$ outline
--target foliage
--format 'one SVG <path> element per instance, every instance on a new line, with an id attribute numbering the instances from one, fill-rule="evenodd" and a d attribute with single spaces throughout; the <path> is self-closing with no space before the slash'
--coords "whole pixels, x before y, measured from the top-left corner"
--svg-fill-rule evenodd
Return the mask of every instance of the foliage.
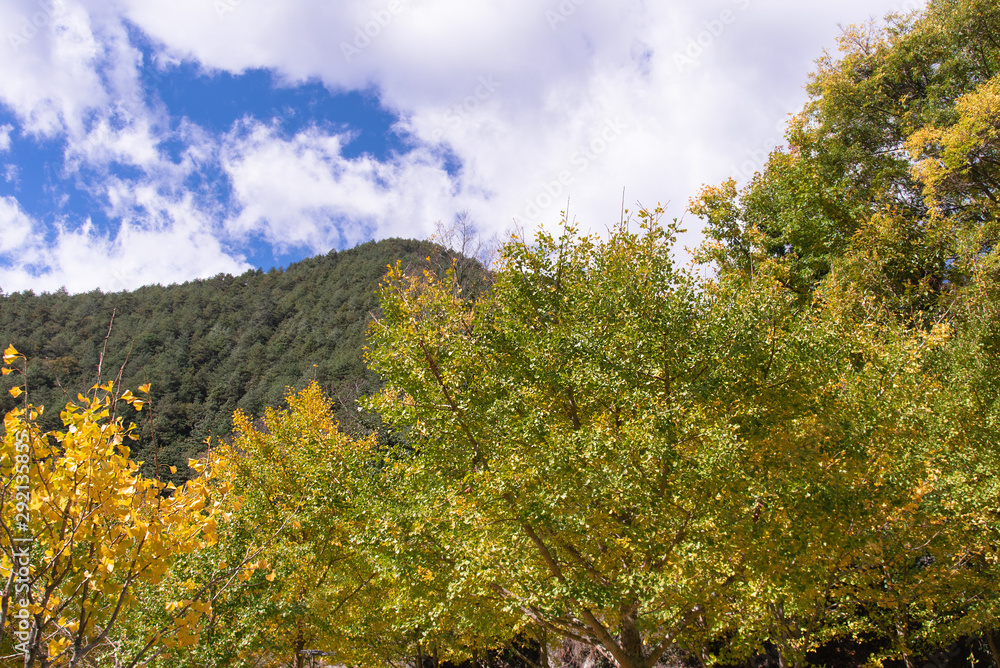
<path id="1" fill-rule="evenodd" d="M 840 39 L 841 57 L 824 56 L 809 84 L 810 102 L 787 126 L 787 148 L 777 148 L 759 174 L 740 191 L 732 184 L 707 188 L 691 203 L 691 211 L 708 220 L 707 235 L 720 243 L 712 259 L 725 268 L 745 269 L 748 244 L 773 257 L 789 257 L 791 264 L 790 285 L 807 292 L 841 260 L 852 261 L 857 278 L 905 315 L 947 310 L 950 299 L 939 300 L 968 275 L 960 259 L 969 257 L 969 244 L 990 250 L 995 236 L 996 178 L 992 157 L 996 149 L 995 74 L 1000 66 L 1000 46 L 992 37 L 1000 28 L 1000 10 L 992 0 L 932 0 L 924 12 L 889 16 L 884 25 L 851 26 Z"/>
<path id="2" fill-rule="evenodd" d="M 171 624 L 153 632 L 145 646 L 133 656 L 119 655 L 113 641 L 116 628 L 137 603 L 135 592 L 140 583 L 158 583 L 177 555 L 193 552 L 217 540 L 217 513 L 227 504 L 230 487 L 216 480 L 212 461 L 191 464 L 201 475 L 178 490 L 173 484 L 143 477 L 126 444 L 136 426 L 125 427 L 117 410 L 122 402 L 140 410 L 143 403 L 129 391 L 116 395 L 112 381 L 67 404 L 61 415 L 64 431 L 43 432 L 37 423 L 41 410 L 28 403 L 7 413 L 0 463 L 0 575 L 5 583 L 0 602 L 3 612 L 5 653 L 26 656 L 24 666 L 78 666 L 115 661 L 120 665 L 136 665 L 154 644 L 193 642 L 185 624 Z M 178 604 L 170 622 L 191 621 L 207 611 L 201 604 Z M 3 355 L 6 365 L 25 360 L 11 345 Z M 13 395 L 24 394 L 23 386 L 15 386 Z"/>
<path id="3" fill-rule="evenodd" d="M 989 617 L 971 614 L 976 605 L 992 610 L 997 597 L 982 594 L 996 576 L 995 544 L 981 532 L 991 513 L 978 491 L 982 473 L 966 467 L 989 452 L 985 442 L 966 439 L 964 417 L 934 363 L 952 339 L 952 328 L 943 322 L 928 332 L 901 326 L 853 283 L 831 274 L 811 300 L 804 301 L 790 278 L 797 269 L 790 259 L 761 257 L 751 276 L 735 272 L 704 280 L 676 267 L 670 253 L 676 225 L 660 226 L 657 213 L 642 212 L 637 233 L 624 224 L 605 241 L 578 235 L 568 226 L 559 238 L 541 232 L 533 245 L 516 238 L 504 246 L 494 287 L 479 300 L 466 300 L 453 280 L 391 271 L 382 294 L 383 317 L 372 328 L 370 361 L 388 384 L 373 406 L 408 434 L 412 449 L 401 484 L 432 513 L 463 570 L 504 598 L 506 610 L 558 634 L 599 647 L 617 666 L 649 668 L 671 646 L 680 645 L 714 662 L 754 654 L 766 639 L 779 649 L 782 664 L 802 665 L 808 654 L 832 639 L 873 633 L 893 638 L 886 656 L 906 656 L 983 628 Z M 706 649 L 721 638 L 728 640 L 721 656 Z"/>
<path id="4" fill-rule="evenodd" d="M 809 84 L 810 102 L 788 125 L 787 141 L 742 189 L 733 180 L 704 188 L 689 209 L 706 220 L 706 239 L 689 270 L 676 264 L 677 223 L 662 224 L 660 209 L 623 220 L 603 238 L 580 235 L 572 226 L 503 244 L 495 273 L 446 249 L 480 253 L 467 216 L 435 237 L 444 247 L 394 240 L 316 259 L 289 268 L 118 295 L 7 295 L 0 304 L 0 332 L 44 360 L 31 393 L 51 403 L 61 380 L 78 387 L 95 364 L 99 382 L 61 414 L 63 428 L 27 401 L 27 361 L 11 346 L 4 361 L 20 363 L 0 454 L 4 652 L 19 630 L 20 540 L 30 538 L 27 641 L 39 665 L 102 663 L 194 666 L 303 665 L 310 652 L 345 666 L 458 663 L 511 654 L 546 668 L 551 637 L 587 644 L 618 668 L 651 668 L 667 656 L 695 656 L 704 666 L 758 661 L 769 652 L 783 668 L 824 661 L 832 646 L 861 646 L 868 665 L 916 660 L 959 640 L 973 649 L 981 637 L 1000 668 L 996 629 L 1000 608 L 1000 268 L 997 261 L 1000 127 L 1000 6 L 989 0 L 930 0 L 927 10 L 844 31 L 840 57 L 824 56 Z M 193 480 L 180 489 L 157 478 L 211 433 L 226 433 L 234 409 L 236 434 L 208 450 Z M 116 391 L 148 376 L 165 386 L 155 401 Z M 128 358 L 136 373 L 103 384 L 99 369 Z M 153 409 L 149 441 L 125 419 L 144 406 Z M 137 437 L 150 466 L 132 460 L 124 439 Z M 367 362 L 362 368 L 361 344 L 369 312 Z M 353 399 L 380 389 L 359 412 Z M 371 290 L 390 266 L 377 297 Z"/>

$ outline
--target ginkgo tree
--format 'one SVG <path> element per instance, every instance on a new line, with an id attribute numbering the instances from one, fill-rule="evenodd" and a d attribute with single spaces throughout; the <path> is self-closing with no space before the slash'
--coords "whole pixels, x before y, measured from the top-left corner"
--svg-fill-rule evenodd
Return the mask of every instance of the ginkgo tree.
<path id="1" fill-rule="evenodd" d="M 517 619 L 490 605 L 498 596 L 475 597 L 460 583 L 448 546 L 440 541 L 436 527 L 447 518 L 430 513 L 398 483 L 396 467 L 377 446 L 376 437 L 359 438 L 340 432 L 330 401 L 314 382 L 301 391 L 286 394 L 287 409 L 270 409 L 257 421 L 238 411 L 234 419 L 235 439 L 215 447 L 220 463 L 237 491 L 219 525 L 220 540 L 214 546 L 180 557 L 161 582 L 139 589 L 147 609 L 126 627 L 133 636 L 148 635 L 149 629 L 164 626 L 171 614 L 170 603 L 187 584 L 209 581 L 214 573 L 227 573 L 227 580 L 216 580 L 201 599 L 211 603 L 211 613 L 191 622 L 189 628 L 198 635 L 198 643 L 174 648 L 157 665 L 183 666 L 308 665 L 309 657 L 319 655 L 345 665 L 401 665 L 425 656 L 435 662 L 450 661 L 457 663 L 509 642 L 518 630 Z M 124 638 L 126 646 L 142 644 L 133 638 Z"/>
<path id="2" fill-rule="evenodd" d="M 5 584 L 0 596 L 4 624 L 2 646 L 7 658 L 25 666 L 139 665 L 169 644 L 190 642 L 185 625 L 173 623 L 178 619 L 193 619 L 208 611 L 203 602 L 188 599 L 176 605 L 169 624 L 151 633 L 139 651 L 129 656 L 119 655 L 114 633 L 135 604 L 136 585 L 161 579 L 177 555 L 196 551 L 216 541 L 217 513 L 227 505 L 231 487 L 214 470 L 214 461 L 192 462 L 200 475 L 181 488 L 143 476 L 127 445 L 135 426 L 125 426 L 118 409 L 125 403 L 139 411 L 145 402 L 128 391 L 116 392 L 114 382 L 106 382 L 68 403 L 60 415 L 65 429 L 45 433 L 36 424 L 42 409 L 29 403 L 5 415 L 0 466 L 0 576 Z M 4 352 L 4 374 L 26 371 L 26 360 L 11 346 Z M 11 389 L 14 396 L 26 394 L 27 376 L 22 384 Z"/>
<path id="3" fill-rule="evenodd" d="M 710 409 L 723 336 L 719 324 L 702 319 L 707 297 L 691 275 L 677 268 L 669 250 L 676 228 L 659 226 L 655 214 L 644 214 L 640 234 L 620 227 L 605 244 L 567 229 L 561 238 L 541 233 L 533 246 L 516 239 L 505 245 L 495 286 L 481 301 L 464 300 L 455 282 L 391 270 L 381 297 L 384 317 L 372 327 L 370 360 L 387 379 L 387 389 L 373 405 L 408 433 L 418 454 L 409 460 L 410 484 L 426 506 L 454 519 L 448 543 L 483 583 L 504 598 L 505 606 L 553 633 L 600 647 L 620 667 L 647 668 L 700 621 L 713 636 L 728 591 L 739 582 L 742 565 L 730 540 L 754 513 L 745 478 L 740 475 L 738 442 L 724 412 Z"/>
<path id="4" fill-rule="evenodd" d="M 542 231 L 532 244 L 516 238 L 504 246 L 494 286 L 482 297 L 466 300 L 454 279 L 390 271 L 382 292 L 383 317 L 371 327 L 370 363 L 388 380 L 386 390 L 371 403 L 408 436 L 412 454 L 399 457 L 400 485 L 439 517 L 439 531 L 461 569 L 503 598 L 506 609 L 551 632 L 596 646 L 620 668 L 650 668 L 673 644 L 718 661 L 711 648 L 724 638 L 730 659 L 762 651 L 766 641 L 779 649 L 782 665 L 804 665 L 810 651 L 839 636 L 859 636 L 880 624 L 879 608 L 897 612 L 889 656 L 913 655 L 913 615 L 943 613 L 961 588 L 949 574 L 962 566 L 966 522 L 957 503 L 972 484 L 962 469 L 949 465 L 971 454 L 933 418 L 948 396 L 926 360 L 950 340 L 946 323 L 928 333 L 903 327 L 859 293 L 830 281 L 811 299 L 797 290 L 795 265 L 748 245 L 752 270 L 705 278 L 677 266 L 672 247 L 677 225 L 661 225 L 658 212 L 641 212 L 637 231 L 622 222 L 606 240 L 579 236 L 568 226 L 558 238 Z M 924 594 L 893 603 L 892 596 L 910 596 L 893 581 L 907 569 Z M 968 628 L 940 625 L 937 638 L 956 637 Z M 926 554 L 932 566 L 913 574 L 911 564 Z"/>
<path id="5" fill-rule="evenodd" d="M 355 439 L 338 431 L 330 402 L 314 383 L 301 392 L 287 394 L 287 409 L 268 409 L 259 422 L 239 411 L 234 418 L 235 439 L 217 450 L 240 494 L 224 524 L 222 541 L 204 555 L 195 555 L 179 573 L 182 580 L 187 573 L 224 568 L 246 561 L 231 586 L 212 598 L 216 618 L 205 625 L 202 644 L 173 659 L 181 665 L 242 665 L 246 661 L 264 661 L 273 656 L 283 665 L 304 666 L 309 651 L 335 653 L 343 661 L 354 657 L 351 640 L 365 624 L 378 619 L 381 576 L 364 543 L 364 526 L 358 507 L 364 507 L 366 469 L 375 438 Z"/>

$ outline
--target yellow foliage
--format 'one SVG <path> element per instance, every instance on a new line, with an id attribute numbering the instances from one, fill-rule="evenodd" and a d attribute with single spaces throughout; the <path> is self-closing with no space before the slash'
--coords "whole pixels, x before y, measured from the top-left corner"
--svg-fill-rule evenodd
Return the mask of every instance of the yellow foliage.
<path id="1" fill-rule="evenodd" d="M 142 405 L 129 391 L 115 397 L 112 382 L 97 386 L 92 395 L 67 404 L 61 414 L 63 430 L 43 433 L 36 422 L 40 409 L 14 410 L 4 418 L 4 435 L 0 450 L 0 477 L 5 483 L 0 490 L 0 579 L 31 585 L 7 590 L 3 603 L 10 616 L 17 614 L 20 598 L 31 598 L 38 649 L 47 648 L 51 667 L 69 665 L 71 645 L 82 647 L 85 653 L 97 648 L 102 632 L 123 618 L 134 601 L 133 590 L 138 583 L 159 581 L 177 555 L 198 550 L 215 540 L 216 514 L 227 504 L 232 485 L 216 457 L 198 464 L 202 475 L 176 491 L 169 484 L 142 476 L 125 443 L 135 426 L 124 427 L 120 417 L 113 417 L 117 401 Z M 190 624 L 207 608 L 191 606 L 185 619 Z M 3 356 L 8 365 L 19 356 L 10 346 Z M 177 638 L 183 644 L 193 642 L 198 636 L 188 634 Z M 19 576 L 26 567 L 29 577 Z M 30 546 L 26 557 L 22 546 Z"/>

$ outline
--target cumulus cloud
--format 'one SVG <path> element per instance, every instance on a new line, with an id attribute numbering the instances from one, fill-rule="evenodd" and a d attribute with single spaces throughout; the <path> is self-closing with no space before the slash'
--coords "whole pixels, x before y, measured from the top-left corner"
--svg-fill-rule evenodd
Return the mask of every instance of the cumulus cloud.
<path id="1" fill-rule="evenodd" d="M 902 7 L 896 0 L 792 3 L 773 0 L 719 0 L 699 4 L 596 0 L 471 0 L 374 0 L 322 5 L 304 0 L 273 6 L 239 0 L 159 2 L 124 0 L 125 13 L 179 57 L 193 59 L 205 66 L 238 72 L 251 67 L 271 67 L 293 81 L 317 76 L 333 89 L 376 86 L 384 104 L 402 115 L 401 126 L 429 145 L 445 145 L 463 165 L 454 191 L 472 196 L 471 206 L 482 223 L 502 227 L 518 216 L 524 222 L 553 221 L 570 197 L 598 228 L 618 213 L 621 187 L 626 186 L 630 203 L 674 200 L 677 213 L 701 183 L 720 180 L 780 142 L 785 116 L 803 103 L 802 84 L 822 44 L 833 46 L 838 24 L 865 20 Z M 583 168 L 578 156 L 617 118 L 628 129 Z M 551 186 L 566 169 L 571 171 L 570 185 Z M 483 80 L 500 82 L 483 100 Z"/>
<path id="2" fill-rule="evenodd" d="M 746 179 L 781 139 L 783 120 L 805 100 L 802 84 L 822 46 L 833 47 L 839 24 L 868 20 L 892 10 L 915 9 L 915 0 L 847 0 L 836 5 L 818 0 L 714 0 L 702 3 L 589 0 L 359 0 L 337 3 L 297 0 L 268 4 L 241 0 L 62 0 L 50 3 L 8 0 L 0 5 L 0 24 L 13 27 L 0 54 L 0 100 L 18 118 L 18 127 L 0 128 L 0 151 L 9 150 L 11 132 L 65 141 L 65 176 L 75 179 L 114 224 L 103 228 L 53 212 L 58 225 L 47 229 L 8 197 L 0 205 L 4 229 L 28 229 L 20 242 L 31 259 L 0 270 L 8 285 L 117 289 L 146 282 L 166 282 L 245 268 L 246 239 L 263 239 L 278 252 L 297 249 L 319 252 L 385 236 L 425 236 L 436 223 L 466 209 L 486 229 L 554 224 L 567 204 L 584 225 L 599 231 L 618 217 L 623 186 L 629 208 L 671 200 L 670 215 L 679 215 L 699 186 L 734 175 Z M 369 90 L 396 116 L 406 150 L 383 158 L 343 156 L 348 136 L 314 127 L 289 136 L 249 118 L 217 136 L 148 102 L 138 74 L 143 55 L 129 40 L 134 26 L 154 43 L 160 65 L 192 61 L 208 74 L 268 67 L 288 85 L 319 79 L 332 91 Z M 226 181 L 225 196 L 188 190 L 198 179 Z M 169 156 L 162 145 L 169 141 L 184 148 Z M 17 177 L 17 166 L 6 165 L 7 182 Z"/>
<path id="3" fill-rule="evenodd" d="M 223 149 L 223 164 L 240 208 L 239 214 L 226 222 L 228 231 L 235 236 L 258 233 L 264 235 L 271 244 L 283 251 L 293 247 L 303 247 L 321 253 L 332 247 L 350 246 L 371 237 L 404 236 L 424 236 L 432 231 L 433 222 L 447 216 L 454 205 L 451 180 L 440 161 L 427 151 L 414 150 L 385 163 L 366 156 L 350 159 L 342 156 L 344 138 L 310 129 L 287 139 L 277 135 L 271 127 L 250 122 L 233 134 Z"/>
<path id="4" fill-rule="evenodd" d="M 212 232 L 212 227 L 185 202 L 178 202 L 170 212 L 171 224 L 155 229 L 125 221 L 115 235 L 102 232 L 89 220 L 75 228 L 59 223 L 50 238 L 38 233 L 39 225 L 24 213 L 12 198 L 0 198 L 0 228 L 5 230 L 0 248 L 0 289 L 7 293 L 28 290 L 53 292 L 63 287 L 74 293 L 100 288 L 106 291 L 118 291 L 155 283 L 168 284 L 223 273 L 239 274 L 251 267 L 241 258 L 230 255 Z"/>
<path id="5" fill-rule="evenodd" d="M 7 48 L 0 48 L 0 68 L 5 74 L 0 80 L 0 99 L 20 117 L 25 132 L 47 137 L 68 133 L 78 136 L 84 132 L 86 120 L 94 109 L 102 108 L 109 103 L 111 95 L 98 73 L 98 67 L 104 61 L 122 61 L 122 50 L 129 50 L 122 30 L 109 30 L 96 35 L 89 12 L 78 3 L 70 2 L 41 3 L 30 0 L 10 0 L 0 4 L 0 25 L 7 27 Z"/>
<path id="6" fill-rule="evenodd" d="M 15 255 L 18 251 L 23 249 L 31 234 L 34 226 L 29 216 L 23 211 L 15 198 L 11 197 L 0 197 L 0 230 L 4 230 L 0 235 L 0 256 L 9 258 Z"/>

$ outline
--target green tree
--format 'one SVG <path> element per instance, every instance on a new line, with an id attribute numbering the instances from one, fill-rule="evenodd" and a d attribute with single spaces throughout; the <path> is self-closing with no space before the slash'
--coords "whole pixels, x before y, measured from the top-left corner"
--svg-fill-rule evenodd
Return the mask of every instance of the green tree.
<path id="1" fill-rule="evenodd" d="M 990 164 L 995 150 L 994 78 L 1000 66 L 1000 47 L 994 38 L 1000 28 L 1000 10 L 992 0 L 931 0 L 925 10 L 907 15 L 890 15 L 882 25 L 850 26 L 840 38 L 840 54 L 823 56 L 807 87 L 811 101 L 787 125 L 787 147 L 776 149 L 750 183 L 738 192 L 733 183 L 707 188 L 692 202 L 691 210 L 707 221 L 707 235 L 720 243 L 713 257 L 721 266 L 746 269 L 746 248 L 751 244 L 772 256 L 792 259 L 789 285 L 808 293 L 841 257 L 853 259 L 858 279 L 905 316 L 947 311 L 949 299 L 940 304 L 940 296 L 962 282 L 966 270 L 954 260 L 968 255 L 969 240 L 978 236 L 985 245 L 996 235 L 991 211 L 995 206 L 996 177 Z"/>
<path id="2" fill-rule="evenodd" d="M 406 432 L 411 452 L 399 457 L 400 485 L 427 510 L 461 570 L 503 598 L 506 609 L 551 632 L 593 645 L 621 668 L 650 667 L 673 644 L 698 653 L 708 662 L 751 655 L 769 641 L 780 650 L 782 665 L 804 665 L 810 652 L 834 638 L 879 633 L 892 639 L 887 656 L 914 657 L 920 643 L 943 642 L 982 626 L 985 616 L 966 617 L 995 570 L 985 562 L 974 577 L 965 570 L 972 538 L 980 551 L 992 549 L 974 525 L 983 521 L 983 501 L 965 502 L 978 480 L 965 465 L 982 453 L 941 415 L 961 416 L 936 364 L 954 334 L 946 323 L 927 331 L 908 329 L 841 272 L 831 273 L 813 299 L 805 300 L 795 284 L 796 260 L 753 250 L 747 257 L 755 269 L 701 280 L 676 266 L 671 251 L 676 225 L 660 226 L 657 213 L 642 213 L 638 232 L 623 224 L 604 242 L 565 229 L 559 238 L 541 232 L 533 245 L 514 239 L 504 247 L 494 286 L 481 299 L 466 299 L 453 280 L 391 272 L 382 293 L 383 318 L 372 326 L 370 360 L 388 384 L 372 406 Z"/>
<path id="3" fill-rule="evenodd" d="M 223 573 L 202 597 L 212 609 L 187 630 L 199 638 L 199 643 L 174 647 L 159 658 L 164 666 L 308 665 L 309 652 L 317 652 L 345 665 L 397 665 L 423 653 L 438 660 L 461 661 L 501 645 L 518 630 L 509 617 L 484 615 L 483 600 L 467 598 L 456 581 L 453 557 L 437 539 L 436 526 L 447 519 L 428 513 L 397 486 L 392 463 L 385 460 L 374 436 L 359 439 L 339 431 L 332 403 L 316 383 L 287 395 L 287 409 L 268 409 L 259 421 L 238 411 L 234 419 L 236 439 L 215 451 L 231 485 L 239 492 L 219 526 L 219 543 L 179 561 L 162 581 L 141 591 L 150 613 L 134 621 L 133 632 L 162 625 L 189 582 L 210 582 L 214 574 Z"/>

